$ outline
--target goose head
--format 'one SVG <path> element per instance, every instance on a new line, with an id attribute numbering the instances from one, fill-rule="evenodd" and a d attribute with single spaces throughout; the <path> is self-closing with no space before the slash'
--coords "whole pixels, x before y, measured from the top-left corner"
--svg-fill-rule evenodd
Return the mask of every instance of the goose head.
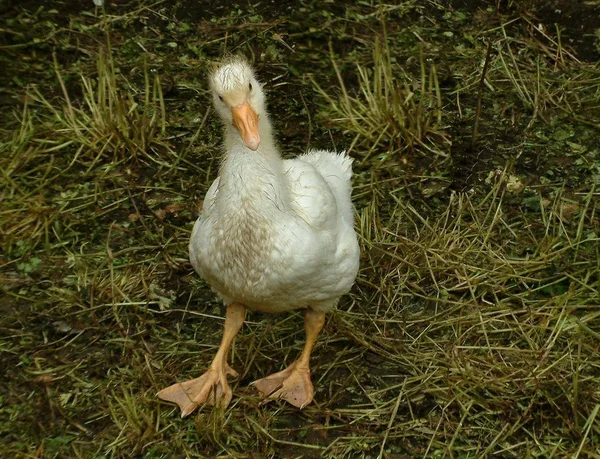
<path id="1" fill-rule="evenodd" d="M 259 119 L 266 116 L 264 96 L 260 83 L 256 80 L 253 70 L 245 60 L 239 57 L 235 57 L 218 66 L 210 77 L 210 85 L 213 95 L 213 104 L 226 126 L 232 125 L 237 131 L 244 145 L 251 150 L 256 151 L 261 141 L 259 130 Z"/>

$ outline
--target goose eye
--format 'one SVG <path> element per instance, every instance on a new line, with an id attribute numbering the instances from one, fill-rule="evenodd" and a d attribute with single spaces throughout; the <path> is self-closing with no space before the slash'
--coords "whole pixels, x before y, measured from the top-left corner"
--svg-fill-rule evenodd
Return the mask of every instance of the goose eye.
<path id="1" fill-rule="evenodd" d="M 220 95 L 218 96 L 220 101 L 223 101 L 223 97 Z"/>
<path id="2" fill-rule="evenodd" d="M 251 91 L 253 88 L 251 83 L 249 83 L 249 90 Z"/>

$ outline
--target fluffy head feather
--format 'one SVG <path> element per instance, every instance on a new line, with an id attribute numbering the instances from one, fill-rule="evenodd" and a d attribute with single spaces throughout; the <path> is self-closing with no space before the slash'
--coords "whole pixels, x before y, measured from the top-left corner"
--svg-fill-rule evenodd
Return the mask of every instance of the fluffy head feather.
<path id="1" fill-rule="evenodd" d="M 211 84 L 211 89 L 221 94 L 227 92 L 239 90 L 243 88 L 247 88 L 249 83 L 255 80 L 252 69 L 246 59 L 240 56 L 226 57 L 213 71 L 210 78 Z"/>
<path id="2" fill-rule="evenodd" d="M 225 59 L 219 63 L 211 73 L 209 79 L 211 88 L 213 95 L 213 104 L 226 125 L 231 124 L 232 118 L 231 109 L 246 103 L 250 105 L 259 118 L 266 115 L 265 99 L 261 84 L 257 81 L 252 68 L 246 59 L 240 56 L 233 56 Z"/>

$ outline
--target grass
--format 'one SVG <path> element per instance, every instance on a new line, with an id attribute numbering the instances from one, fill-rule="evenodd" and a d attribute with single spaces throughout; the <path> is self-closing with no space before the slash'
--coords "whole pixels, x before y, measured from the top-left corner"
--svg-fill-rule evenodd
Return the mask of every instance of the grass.
<path id="1" fill-rule="evenodd" d="M 355 134 L 351 147 L 356 147 L 366 152 L 363 159 L 367 162 L 376 151 L 384 163 L 386 158 L 421 151 L 427 156 L 447 158 L 450 143 L 443 130 L 442 119 L 442 101 L 435 66 L 430 66 L 428 70 L 421 51 L 420 58 L 420 75 L 416 82 L 411 82 L 407 77 L 402 84 L 394 72 L 391 53 L 386 34 L 381 39 L 375 38 L 372 58 L 373 68 L 369 70 L 357 63 L 359 94 L 353 97 L 349 94 L 334 57 L 332 61 L 341 90 L 341 97 L 336 100 L 314 82 L 320 93 L 331 106 L 327 117 L 348 127 L 347 131 Z"/>
<path id="2" fill-rule="evenodd" d="M 478 456 L 502 450 L 500 444 L 517 432 L 524 434 L 528 427 L 537 431 L 549 428 L 544 419 L 563 419 L 565 428 L 573 421 L 571 434 L 576 434 L 596 405 L 596 364 L 583 363 L 582 355 L 593 357 L 597 344 L 580 324 L 597 319 L 597 264 L 594 260 L 598 238 L 586 239 L 581 232 L 557 234 L 560 199 L 547 212 L 552 216 L 545 222 L 532 221 L 525 215 L 508 222 L 503 211 L 505 197 L 500 180 L 480 203 L 464 196 L 454 196 L 445 212 L 429 222 L 407 204 L 399 204 L 384 232 L 368 231 L 371 250 L 383 247 L 387 249 L 371 268 L 374 272 L 401 261 L 399 265 L 377 284 L 372 286 L 383 307 L 372 325 L 355 323 L 347 327 L 365 334 L 361 339 L 377 345 L 386 341 L 389 358 L 395 358 L 409 374 L 402 384 L 402 396 L 408 408 L 413 397 L 430 396 L 439 405 L 459 412 L 463 417 L 454 419 L 451 443 L 448 434 L 436 432 L 429 445 L 447 455 L 462 453 Z M 455 444 L 458 437 L 462 442 L 473 433 L 488 439 L 484 448 L 480 441 L 467 448 Z M 518 229 L 535 226 L 546 236 L 540 240 L 534 233 L 527 236 Z M 522 441 L 540 444 L 548 440 L 546 453 L 556 439 L 531 437 Z M 401 351 L 395 355 L 391 333 L 401 323 L 397 338 Z M 590 253 L 593 258 L 576 259 L 577 246 Z M 466 419 L 469 423 L 469 432 L 459 433 Z M 577 385 L 577 395 L 563 389 Z M 423 304 L 415 307 L 414 298 L 421 298 Z M 526 253 L 533 246 L 546 249 Z M 557 264 L 565 265 L 564 271 L 552 268 Z M 446 429 L 450 425 L 446 419 L 441 421 Z M 502 412 L 502 422 L 495 419 Z M 568 435 L 566 428 L 559 436 Z"/>
<path id="3" fill-rule="evenodd" d="M 235 7 L 139 1 L 126 5 L 109 4 L 104 11 L 63 2 L 5 9 L 0 101 L 4 103 L 0 141 L 0 254 L 2 379 L 0 383 L 0 454 L 20 457 L 597 457 L 600 440 L 600 182 L 598 65 L 577 53 L 578 31 L 554 25 L 535 1 L 525 8 L 499 1 L 499 9 L 413 2 L 383 5 L 300 4 L 276 11 L 261 4 Z M 204 74 L 212 59 L 228 51 L 252 55 L 268 91 L 269 107 L 285 152 L 303 151 L 306 146 L 348 148 L 355 161 L 354 195 L 362 257 L 357 285 L 329 317 L 312 359 L 315 402 L 302 412 L 280 403 L 262 404 L 248 383 L 293 361 L 304 341 L 301 312 L 277 316 L 250 314 L 232 349 L 232 365 L 241 375 L 231 381 L 235 398 L 226 412 L 206 409 L 182 421 L 173 406 L 158 401 L 154 393 L 177 378 L 192 377 L 205 370 L 218 346 L 223 319 L 220 303 L 187 262 L 187 243 L 201 200 L 216 173 L 220 155 L 218 123 L 210 112 Z M 580 17 L 592 16 L 594 5 L 583 5 Z"/>

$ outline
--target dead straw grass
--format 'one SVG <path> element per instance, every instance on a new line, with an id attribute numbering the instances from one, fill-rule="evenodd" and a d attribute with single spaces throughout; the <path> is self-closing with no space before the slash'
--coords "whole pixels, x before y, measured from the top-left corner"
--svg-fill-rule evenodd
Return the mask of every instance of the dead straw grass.
<path id="1" fill-rule="evenodd" d="M 423 155 L 440 159 L 447 158 L 450 144 L 443 130 L 441 94 L 435 66 L 426 64 L 423 53 L 420 54 L 420 74 L 413 80 L 394 63 L 386 34 L 375 39 L 370 68 L 356 63 L 359 89 L 353 94 L 347 89 L 342 75 L 333 56 L 331 60 L 339 83 L 340 93 L 337 99 L 321 88 L 317 82 L 313 82 L 320 93 L 328 103 L 327 118 L 330 122 L 343 125 L 347 131 L 355 135 L 349 151 L 359 150 L 363 161 L 368 161 L 376 152 L 382 163 L 391 158 L 396 159 L 402 155 L 419 152 Z"/>
<path id="2" fill-rule="evenodd" d="M 598 343 L 596 333 L 585 325 L 597 321 L 599 303 L 597 250 L 599 237 L 580 231 L 585 225 L 566 225 L 561 216 L 561 195 L 543 211 L 547 217 L 541 221 L 528 215 L 507 216 L 503 173 L 488 194 L 476 203 L 466 195 L 454 195 L 445 211 L 432 219 L 426 219 L 409 204 L 398 200 L 393 216 L 383 222 L 374 215 L 362 215 L 363 244 L 372 264 L 364 267 L 359 296 L 368 297 L 371 305 L 377 305 L 377 313 L 368 315 L 363 309 L 342 314 L 343 331 L 395 364 L 398 374 L 394 392 L 376 387 L 366 394 L 373 402 L 386 393 L 385 399 L 373 403 L 374 417 L 384 424 L 396 407 L 390 393 L 396 393 L 402 420 L 385 438 L 406 438 L 408 428 L 429 432 L 428 454 L 482 456 L 489 454 L 512 454 L 508 445 L 529 444 L 562 457 L 566 452 L 556 440 L 579 437 L 583 426 L 598 429 Z M 593 221 L 598 210 L 593 192 L 583 198 L 578 222 Z M 413 411 L 427 400 L 443 409 L 435 416 L 425 417 Z M 381 376 L 381 387 L 390 386 L 392 375 Z"/>

